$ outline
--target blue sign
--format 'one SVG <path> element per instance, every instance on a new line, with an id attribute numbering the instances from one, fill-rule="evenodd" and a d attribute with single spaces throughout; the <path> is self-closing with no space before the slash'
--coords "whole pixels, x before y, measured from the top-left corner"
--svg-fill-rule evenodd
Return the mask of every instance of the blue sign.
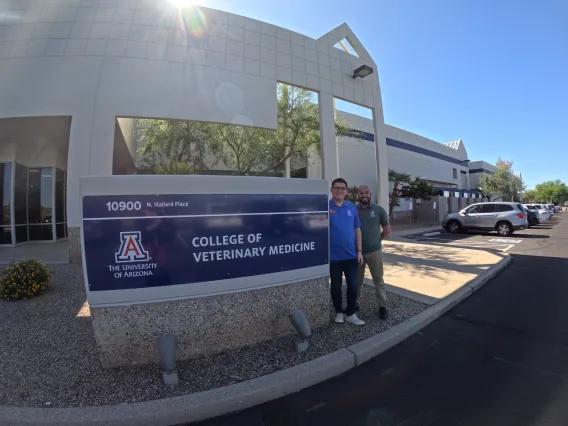
<path id="1" fill-rule="evenodd" d="M 83 197 L 83 241 L 89 291 L 124 290 L 206 282 L 281 272 L 329 264 L 328 227 L 328 199 L 326 195 L 236 195 L 169 195 L 87 196 Z"/>

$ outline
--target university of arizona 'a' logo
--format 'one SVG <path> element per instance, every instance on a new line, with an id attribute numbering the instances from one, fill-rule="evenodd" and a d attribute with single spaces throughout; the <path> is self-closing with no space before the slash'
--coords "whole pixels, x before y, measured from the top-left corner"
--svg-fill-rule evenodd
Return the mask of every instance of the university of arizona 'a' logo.
<path id="1" fill-rule="evenodd" d="M 121 243 L 119 251 L 115 253 L 115 259 L 117 263 L 144 261 L 148 261 L 149 257 L 148 252 L 144 250 L 141 240 L 141 231 L 132 231 L 128 232 L 120 232 Z"/>

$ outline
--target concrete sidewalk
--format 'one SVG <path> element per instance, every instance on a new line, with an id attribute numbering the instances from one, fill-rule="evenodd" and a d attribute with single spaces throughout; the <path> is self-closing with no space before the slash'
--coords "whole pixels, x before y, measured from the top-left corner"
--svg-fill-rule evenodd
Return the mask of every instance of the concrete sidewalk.
<path id="1" fill-rule="evenodd" d="M 503 255 L 483 250 L 466 249 L 429 244 L 398 241 L 384 241 L 383 246 L 383 254 L 385 269 L 384 273 L 388 291 L 431 305 L 441 300 L 476 279 L 503 259 Z M 365 284 L 372 285 L 371 275 L 368 268 L 365 275 Z"/>

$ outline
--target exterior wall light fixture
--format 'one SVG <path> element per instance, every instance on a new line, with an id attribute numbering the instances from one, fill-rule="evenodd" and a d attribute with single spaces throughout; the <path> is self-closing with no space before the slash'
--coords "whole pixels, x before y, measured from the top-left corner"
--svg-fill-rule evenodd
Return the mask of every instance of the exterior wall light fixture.
<path id="1" fill-rule="evenodd" d="M 364 78 L 373 73 L 374 72 L 373 68 L 367 65 L 363 65 L 354 70 L 353 78 L 358 78 L 356 77 Z"/>

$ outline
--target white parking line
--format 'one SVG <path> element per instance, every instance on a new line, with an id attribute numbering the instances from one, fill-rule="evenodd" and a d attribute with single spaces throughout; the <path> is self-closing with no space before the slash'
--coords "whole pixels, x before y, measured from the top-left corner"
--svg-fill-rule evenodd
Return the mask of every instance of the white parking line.
<path id="1" fill-rule="evenodd" d="M 442 233 L 438 231 L 439 232 L 432 232 L 424 234 L 421 234 L 425 237 L 429 237 L 435 235 L 439 235 Z"/>
<path id="2" fill-rule="evenodd" d="M 507 248 L 501 251 L 506 252 L 511 248 L 515 246 L 516 245 L 511 245 L 507 247 Z"/>

